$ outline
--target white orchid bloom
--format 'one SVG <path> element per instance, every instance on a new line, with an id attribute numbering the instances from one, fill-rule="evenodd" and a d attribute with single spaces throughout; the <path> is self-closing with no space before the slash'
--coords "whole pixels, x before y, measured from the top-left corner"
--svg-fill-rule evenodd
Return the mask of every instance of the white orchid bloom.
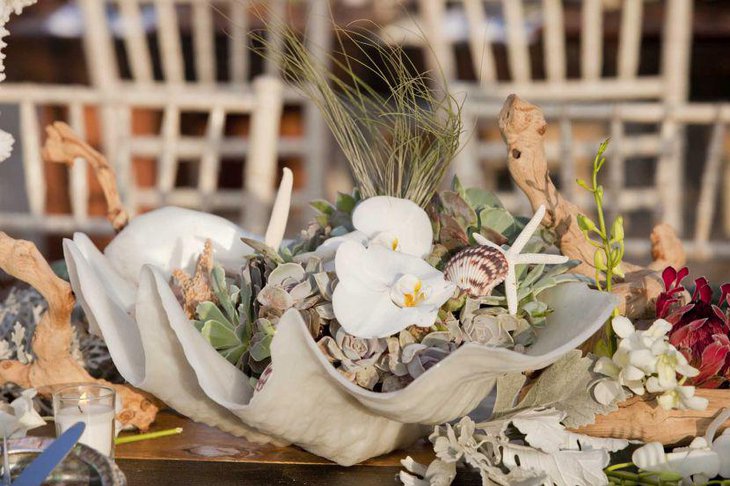
<path id="1" fill-rule="evenodd" d="M 370 244 L 376 244 L 386 246 L 392 250 L 423 258 L 427 256 L 431 251 L 433 239 L 433 232 L 430 219 L 426 212 L 419 206 L 411 200 L 385 196 L 377 196 L 365 200 L 359 204 L 353 212 L 352 221 L 354 228 L 368 238 Z"/>
<path id="2" fill-rule="evenodd" d="M 638 332 L 628 318 L 620 316 L 612 319 L 612 328 L 620 339 L 617 350 L 611 358 L 602 357 L 597 362 L 593 370 L 610 378 L 596 382 L 593 391 L 594 398 L 604 404 L 610 403 L 622 393 L 618 385 L 628 388 L 636 395 L 642 395 L 646 392 L 660 394 L 657 400 L 662 407 L 668 410 L 672 408 L 702 410 L 706 408 L 707 401 L 694 395 L 694 387 L 684 386 L 677 380 L 677 373 L 686 377 L 694 377 L 700 372 L 689 365 L 686 359 L 668 340 L 667 335 L 672 325 L 664 319 L 657 319 L 648 330 Z"/>
<path id="3" fill-rule="evenodd" d="M 705 398 L 695 396 L 695 386 L 688 386 L 678 385 L 670 389 L 664 391 L 657 399 L 658 404 L 664 409 L 668 411 L 673 409 L 682 410 L 705 410 L 710 402 Z"/>
<path id="4" fill-rule="evenodd" d="M 295 262 L 305 262 L 312 256 L 318 257 L 327 265 L 334 257 L 340 245 L 348 241 L 356 241 L 364 246 L 379 245 L 386 247 L 392 250 L 423 258 L 427 256 L 431 251 L 433 239 L 433 231 L 430 219 L 426 212 L 413 201 L 389 196 L 374 196 L 363 201 L 353 210 L 352 221 L 355 231 L 325 240 L 316 250 L 295 256 Z"/>
<path id="5" fill-rule="evenodd" d="M 5 403 L 0 403 L 0 434 L 7 438 L 23 438 L 29 430 L 45 425 L 45 422 L 35 409 L 33 405 L 33 398 L 36 394 L 36 389 L 27 389 L 22 392 L 21 396 L 17 398 L 9 404 Z"/>
<path id="6" fill-rule="evenodd" d="M 477 233 L 473 235 L 475 240 L 481 245 L 485 245 L 497 250 L 503 254 L 508 266 L 507 274 L 504 281 L 505 287 L 505 294 L 509 311 L 511 315 L 516 315 L 518 310 L 517 286 L 515 266 L 522 264 L 560 264 L 565 263 L 569 260 L 568 256 L 530 253 L 524 254 L 521 253 L 534 233 L 536 232 L 544 217 L 546 210 L 545 206 L 541 205 L 516 239 L 510 248 L 505 250 L 500 246 Z"/>
<path id="7" fill-rule="evenodd" d="M 439 309 L 454 293 L 455 285 L 445 279 L 442 273 L 418 257 L 394 251 L 379 245 L 373 245 L 368 248 L 354 241 L 348 241 L 341 244 L 337 251 L 335 262 L 336 271 L 339 281 L 333 293 L 333 310 L 338 321 L 347 333 L 362 338 L 387 337 L 412 325 L 428 327 L 434 324 Z"/>
<path id="8" fill-rule="evenodd" d="M 704 483 L 715 477 L 730 479 L 730 429 L 712 441 L 721 424 L 730 419 L 730 409 L 724 409 L 713 421 L 708 428 L 704 437 L 696 437 L 688 447 L 676 448 L 670 453 L 665 453 L 663 444 L 656 442 L 649 443 L 637 449 L 632 456 L 632 460 L 637 467 L 647 471 L 661 473 L 674 473 L 683 478 L 682 484 L 693 484 Z"/>

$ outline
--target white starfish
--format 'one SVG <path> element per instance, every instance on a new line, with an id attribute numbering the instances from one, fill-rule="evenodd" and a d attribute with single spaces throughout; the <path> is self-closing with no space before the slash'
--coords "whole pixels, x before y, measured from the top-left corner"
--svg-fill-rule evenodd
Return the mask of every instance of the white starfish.
<path id="1" fill-rule="evenodd" d="M 517 286 L 515 266 L 522 264 L 561 264 L 566 262 L 570 259 L 566 256 L 535 253 L 530 253 L 520 254 L 532 236 L 538 228 L 545 214 L 545 206 L 541 205 L 516 239 L 511 247 L 505 251 L 502 247 L 487 239 L 480 234 L 476 233 L 474 235 L 475 240 L 481 245 L 488 246 L 497 250 L 503 254 L 507 263 L 508 267 L 507 273 L 504 281 L 505 285 L 505 293 L 510 314 L 516 315 L 518 309 L 517 290 Z"/>

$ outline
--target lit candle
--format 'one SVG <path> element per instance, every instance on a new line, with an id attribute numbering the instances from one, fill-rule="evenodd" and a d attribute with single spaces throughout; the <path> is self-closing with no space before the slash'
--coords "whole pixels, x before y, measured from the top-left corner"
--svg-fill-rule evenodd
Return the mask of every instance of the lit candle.
<path id="1" fill-rule="evenodd" d="M 76 423 L 81 422 L 85 423 L 86 427 L 79 441 L 109 457 L 113 457 L 113 447 L 115 435 L 115 393 L 113 388 L 106 386 L 94 384 L 67 385 L 56 390 L 53 395 L 54 415 L 57 436 L 61 434 Z"/>

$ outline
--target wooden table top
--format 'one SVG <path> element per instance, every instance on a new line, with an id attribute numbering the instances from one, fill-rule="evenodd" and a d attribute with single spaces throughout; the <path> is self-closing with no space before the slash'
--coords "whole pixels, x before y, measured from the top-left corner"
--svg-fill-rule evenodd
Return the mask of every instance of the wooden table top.
<path id="1" fill-rule="evenodd" d="M 277 447 L 255 444 L 208 426 L 196 423 L 170 411 L 160 413 L 150 432 L 182 426 L 183 432 L 178 435 L 120 445 L 116 447 L 116 460 L 126 475 L 130 486 L 152 484 L 156 486 L 167 485 L 295 485 L 360 485 L 365 486 L 386 484 L 397 485 L 396 475 L 402 468 L 399 461 L 409 455 L 419 462 L 427 464 L 434 458 L 429 442 L 423 441 L 404 451 L 396 451 L 349 468 L 341 467 L 296 447 Z M 477 474 L 462 471 L 454 484 L 482 484 Z"/>

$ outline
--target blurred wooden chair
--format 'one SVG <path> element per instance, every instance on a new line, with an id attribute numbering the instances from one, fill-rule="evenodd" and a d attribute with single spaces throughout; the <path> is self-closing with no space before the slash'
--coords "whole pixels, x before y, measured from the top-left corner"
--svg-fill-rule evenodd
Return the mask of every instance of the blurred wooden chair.
<path id="1" fill-rule="evenodd" d="M 282 88 L 279 80 L 270 76 L 255 79 L 249 92 L 210 92 L 204 94 L 168 89 L 122 90 L 114 92 L 85 87 L 4 84 L 0 92 L 0 104 L 19 106 L 19 131 L 28 213 L 0 211 L 0 229 L 7 231 L 66 234 L 82 231 L 98 234 L 109 233 L 111 229 L 104 217 L 89 214 L 90 175 L 84 162 L 76 163 L 68 175 L 68 190 L 62 197 L 70 199 L 70 214 L 48 214 L 46 210 L 49 193 L 47 170 L 59 170 L 42 161 L 40 150 L 43 141 L 42 126 L 56 120 L 67 121 L 82 138 L 87 137 L 90 119 L 110 138 L 109 143 L 114 149 L 105 153 L 116 171 L 123 202 L 132 214 L 139 210 L 164 205 L 175 205 L 211 211 L 239 221 L 252 231 L 263 232 L 275 193 L 278 176 L 277 147 L 282 101 Z M 241 166 L 240 187 L 221 188 L 220 171 L 222 158 L 232 154 L 246 154 L 247 162 Z M 200 113 L 206 118 L 206 130 L 201 136 L 180 134 L 180 117 L 185 112 Z M 137 109 L 158 112 L 159 128 L 139 134 L 132 125 L 132 112 Z M 158 176 L 153 184 L 139 184 L 132 161 L 137 157 L 149 159 L 157 168 Z M 226 121 L 235 116 L 250 117 L 248 139 L 226 134 Z M 187 177 L 181 178 L 181 165 L 187 161 L 195 161 L 197 166 L 188 170 Z M 50 112 L 54 113 L 52 119 L 40 119 Z M 113 130 L 107 130 L 107 123 L 113 124 Z M 57 171 L 53 181 L 60 182 Z"/>
<path id="2" fill-rule="evenodd" d="M 295 30 L 305 35 L 313 52 L 323 60 L 330 47 L 331 27 L 327 0 L 132 0 L 75 0 L 83 11 L 85 28 L 84 45 L 92 85 L 103 93 L 173 90 L 179 96 L 203 99 L 221 92 L 231 96 L 250 92 L 252 79 L 259 74 L 283 78 L 276 65 L 269 59 L 262 60 L 250 50 L 250 32 L 259 31 L 275 44 L 280 45 L 284 42 L 281 32 L 267 31 L 255 12 L 290 23 Z M 278 153 L 281 162 L 292 164 L 297 176 L 296 202 L 322 197 L 329 154 L 328 132 L 317 107 L 287 85 L 283 92 L 285 108 Z M 114 152 L 113 140 L 120 138 L 105 130 L 102 141 L 104 147 Z M 103 111 L 102 118 L 113 116 Z M 239 148 L 245 150 L 248 145 L 240 144 Z"/>
<path id="3" fill-rule="evenodd" d="M 456 158 L 453 169 L 466 183 L 495 190 L 507 172 L 503 153 L 488 141 L 500 138 L 496 124 L 486 125 L 483 120 L 495 120 L 502 101 L 510 94 L 515 93 L 541 106 L 550 106 L 560 125 L 560 150 L 553 153 L 551 168 L 560 173 L 565 186 L 574 184 L 574 176 L 586 177 L 600 138 L 621 131 L 628 146 L 620 149 L 629 159 L 648 149 L 659 153 L 654 184 L 639 197 L 628 188 L 621 196 L 627 206 L 659 206 L 660 217 L 681 232 L 683 228 L 681 177 L 667 177 L 683 173 L 684 129 L 674 116 L 673 108 L 687 102 L 693 4 L 692 0 L 668 0 L 661 2 L 626 0 L 614 2 L 610 12 L 604 0 L 563 1 L 559 0 L 414 0 L 419 12 L 399 30 L 407 33 L 404 42 L 415 42 L 426 37 L 431 47 L 424 49 L 426 66 L 443 72 L 450 91 L 460 99 L 465 96 L 463 149 Z M 603 119 L 572 119 L 561 113 L 571 113 L 571 108 L 556 105 L 583 103 L 611 103 L 635 100 L 655 101 L 664 106 L 662 118 L 653 122 L 652 132 L 632 133 L 633 126 L 622 119 L 622 109 L 606 107 Z M 656 24 L 658 10 L 662 12 L 660 62 L 642 58 L 642 41 L 647 24 Z M 504 195 L 512 209 L 524 209 L 526 202 L 515 191 Z M 608 49 L 605 20 L 610 16 L 616 35 L 615 50 Z M 397 40 L 399 28 L 392 26 L 384 30 Z M 467 63 L 459 53 L 459 47 L 467 46 Z M 577 40 L 568 31 L 580 33 Z M 655 72 L 649 71 L 654 63 L 658 66 Z"/>

